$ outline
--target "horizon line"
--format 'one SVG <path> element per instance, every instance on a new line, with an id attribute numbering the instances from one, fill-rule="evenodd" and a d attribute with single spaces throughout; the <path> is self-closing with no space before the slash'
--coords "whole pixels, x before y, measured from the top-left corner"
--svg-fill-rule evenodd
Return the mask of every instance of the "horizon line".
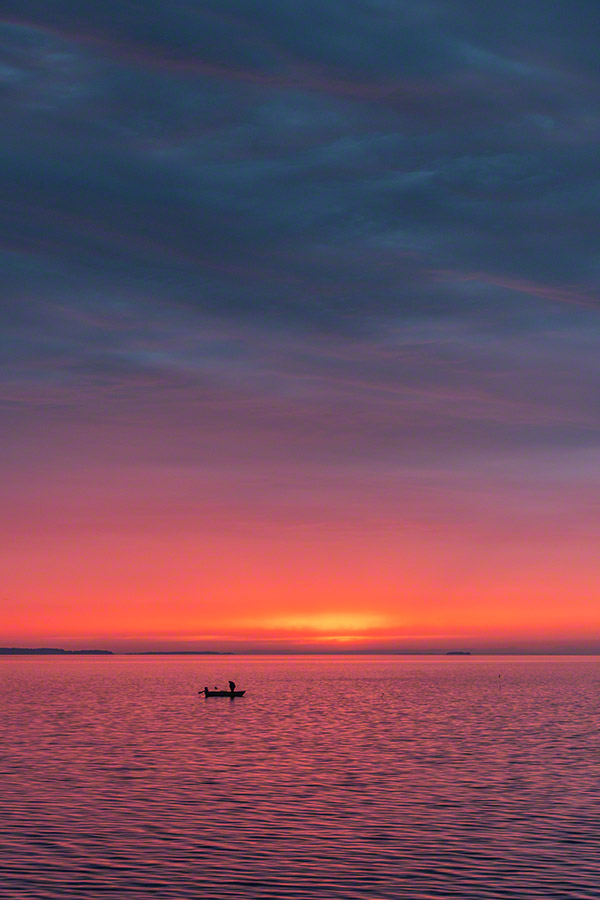
<path id="1" fill-rule="evenodd" d="M 0 656 L 46 655 L 53 656 L 233 656 L 450 656 L 600 656 L 600 650 L 495 650 L 405 650 L 316 650 L 238 650 L 234 651 L 222 650 L 124 650 L 94 649 L 68 649 L 56 647 L 7 647 L 0 647 Z"/>

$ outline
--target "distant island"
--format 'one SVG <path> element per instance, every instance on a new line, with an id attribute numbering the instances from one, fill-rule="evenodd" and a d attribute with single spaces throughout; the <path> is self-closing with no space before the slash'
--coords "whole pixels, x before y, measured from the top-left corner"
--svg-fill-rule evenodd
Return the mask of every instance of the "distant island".
<path id="1" fill-rule="evenodd" d="M 448 651 L 447 650 L 446 655 L 458 656 L 464 656 L 471 655 L 471 651 L 456 650 L 454 651 Z"/>
<path id="2" fill-rule="evenodd" d="M 0 655 L 111 655 L 115 655 L 114 651 L 97 649 L 68 650 L 60 648 L 28 648 L 0 647 Z M 233 653 L 221 651 L 203 650 L 161 651 L 124 651 L 116 655 L 140 655 L 145 656 L 150 655 L 171 656 L 220 655 L 234 655 Z"/>
<path id="3" fill-rule="evenodd" d="M 0 655 L 113 655 L 113 652 L 109 650 L 86 649 L 82 650 L 67 650 L 60 648 L 14 648 L 0 647 Z"/>

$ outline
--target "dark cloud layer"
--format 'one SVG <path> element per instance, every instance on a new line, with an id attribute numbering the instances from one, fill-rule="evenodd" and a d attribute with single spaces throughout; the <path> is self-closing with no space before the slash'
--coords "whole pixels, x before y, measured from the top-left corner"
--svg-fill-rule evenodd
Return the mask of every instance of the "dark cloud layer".
<path id="1" fill-rule="evenodd" d="M 561 453 L 598 444 L 598 411 L 595 393 L 599 301 L 598 140 L 600 129 L 597 37 L 600 15 L 597 3 L 535 0 L 526 4 L 370 0 L 315 2 L 13 2 L 7 0 L 0 24 L 0 97 L 2 102 L 0 244 L 2 291 L 5 421 L 16 428 L 17 445 L 26 421 L 43 422 L 45 409 L 71 428 L 92 412 L 102 421 L 127 420 L 135 431 L 137 410 L 175 437 L 172 454 L 183 457 L 199 452 L 193 434 L 216 434 L 205 453 L 224 453 L 222 436 L 236 432 L 249 441 L 258 421 L 279 458 L 364 461 L 466 456 L 538 451 Z"/>

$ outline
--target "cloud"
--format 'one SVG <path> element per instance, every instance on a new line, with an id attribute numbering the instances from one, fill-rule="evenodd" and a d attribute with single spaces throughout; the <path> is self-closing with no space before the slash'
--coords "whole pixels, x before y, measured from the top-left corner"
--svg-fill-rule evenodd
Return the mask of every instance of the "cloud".
<path id="1" fill-rule="evenodd" d="M 465 457 L 591 444 L 597 440 L 593 384 L 598 291 L 597 155 L 590 137 L 599 131 L 591 30 L 581 26 L 595 8 L 579 2 L 566 11 L 535 1 L 508 17 L 503 4 L 359 2 L 349 16 L 347 3 L 210 3 L 88 4 L 74 15 L 71 2 L 12 2 L 7 4 L 0 30 L 4 46 L 0 251 L 4 275 L 0 298 L 5 353 L 4 417 L 46 408 L 74 429 L 94 410 L 102 420 L 173 435 L 179 457 L 194 456 L 202 432 L 211 451 L 235 455 L 244 441 L 272 457 L 321 460 Z"/>

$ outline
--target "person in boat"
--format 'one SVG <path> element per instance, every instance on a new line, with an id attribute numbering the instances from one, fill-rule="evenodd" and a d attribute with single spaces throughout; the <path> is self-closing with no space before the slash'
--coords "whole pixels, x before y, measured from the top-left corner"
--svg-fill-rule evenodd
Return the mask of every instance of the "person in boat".
<path id="1" fill-rule="evenodd" d="M 230 692 L 233 694 L 235 690 L 236 686 L 235 682 L 234 682 L 230 680 L 229 683 Z"/>
<path id="2" fill-rule="evenodd" d="M 207 686 L 205 686 L 204 691 L 205 696 L 208 696 L 209 690 Z"/>

